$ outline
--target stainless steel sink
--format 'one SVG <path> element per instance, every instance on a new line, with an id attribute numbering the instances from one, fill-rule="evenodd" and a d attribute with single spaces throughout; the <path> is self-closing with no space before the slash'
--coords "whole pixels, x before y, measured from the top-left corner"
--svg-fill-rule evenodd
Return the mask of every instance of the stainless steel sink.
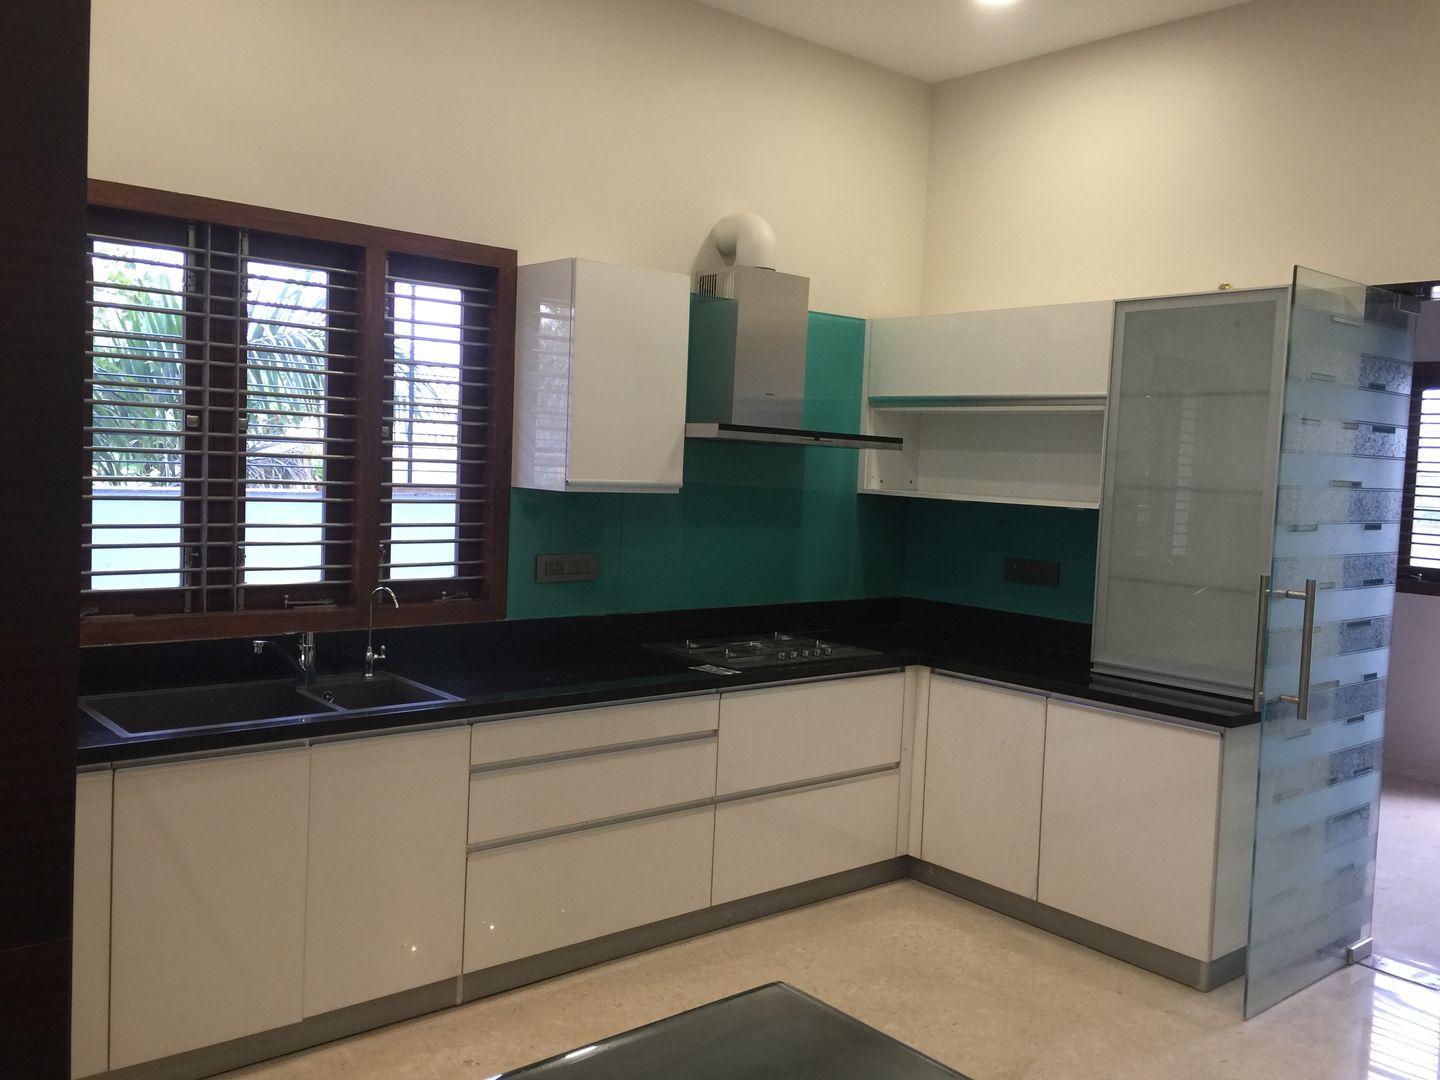
<path id="1" fill-rule="evenodd" d="M 81 709 L 101 724 L 122 736 L 163 734 L 233 729 L 307 718 L 333 717 L 344 712 L 456 701 L 456 697 L 389 673 L 382 673 L 369 680 L 358 674 L 323 677 L 302 688 L 291 679 L 261 680 L 191 687 L 87 696 L 79 701 Z"/>

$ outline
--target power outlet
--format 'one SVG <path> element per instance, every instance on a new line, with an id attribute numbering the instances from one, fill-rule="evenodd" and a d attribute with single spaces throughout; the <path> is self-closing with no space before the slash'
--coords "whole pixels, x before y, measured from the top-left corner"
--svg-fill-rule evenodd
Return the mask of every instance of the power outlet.
<path id="1" fill-rule="evenodd" d="M 1056 587 L 1060 584 L 1060 565 L 1058 561 L 1029 559 L 1014 557 L 1005 557 L 1003 568 L 1004 581 L 1034 585 Z"/>
<path id="2" fill-rule="evenodd" d="M 592 581 L 598 579 L 598 553 L 581 553 L 579 554 L 550 554 L 540 555 L 536 557 L 535 578 L 536 583 L 550 583 Z"/>

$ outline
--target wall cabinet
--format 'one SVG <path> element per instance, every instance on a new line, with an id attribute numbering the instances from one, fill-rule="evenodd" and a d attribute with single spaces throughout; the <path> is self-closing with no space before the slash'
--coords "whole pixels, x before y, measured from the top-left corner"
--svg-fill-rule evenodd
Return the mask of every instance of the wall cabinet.
<path id="1" fill-rule="evenodd" d="M 110 1067 L 115 1069 L 300 1021 L 303 1011 L 306 866 L 310 753 L 300 748 L 118 770 L 114 782 Z"/>
<path id="2" fill-rule="evenodd" d="M 519 267 L 517 279 L 517 305 L 513 480 L 516 487 L 564 491 L 678 491 L 682 484 L 689 315 L 689 280 L 685 275 L 610 265 L 581 259 L 566 259 Z"/>
<path id="3" fill-rule="evenodd" d="M 111 840 L 113 784 L 111 771 L 80 773 L 76 779 L 75 865 L 73 904 L 72 1001 L 71 1030 L 71 1077 L 88 1077 L 107 1070 L 109 1062 L 108 1044 L 111 910 Z"/>
<path id="4" fill-rule="evenodd" d="M 1041 800 L 1044 769 L 1047 700 L 1044 696 L 998 689 L 936 674 L 930 682 L 921 855 L 927 861 L 1028 898 L 1036 898 L 1041 834 Z"/>
<path id="5" fill-rule="evenodd" d="M 465 884 L 464 852 L 470 733 L 466 726 L 439 730 L 322 744 L 311 749 L 308 862 L 304 947 L 304 1015 L 311 1016 L 460 975 Z"/>
<path id="6" fill-rule="evenodd" d="M 1112 305 L 1109 301 L 876 320 L 870 324 L 867 366 L 865 432 L 904 438 L 904 450 L 861 454 L 859 489 L 864 493 L 1082 508 L 1098 507 L 1101 495 L 1103 437 L 1111 345 Z"/>

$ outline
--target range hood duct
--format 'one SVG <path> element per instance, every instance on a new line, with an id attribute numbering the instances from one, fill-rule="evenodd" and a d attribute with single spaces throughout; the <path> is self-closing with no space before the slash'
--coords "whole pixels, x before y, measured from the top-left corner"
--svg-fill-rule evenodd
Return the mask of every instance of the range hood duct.
<path id="1" fill-rule="evenodd" d="M 902 439 L 806 429 L 803 418 L 809 307 L 809 279 L 775 271 L 763 263 L 773 262 L 774 234 L 767 222 L 755 214 L 733 214 L 717 222 L 709 236 L 717 251 L 734 265 L 695 274 L 694 291 L 698 297 L 692 311 L 686 435 L 695 438 L 900 450 Z"/>

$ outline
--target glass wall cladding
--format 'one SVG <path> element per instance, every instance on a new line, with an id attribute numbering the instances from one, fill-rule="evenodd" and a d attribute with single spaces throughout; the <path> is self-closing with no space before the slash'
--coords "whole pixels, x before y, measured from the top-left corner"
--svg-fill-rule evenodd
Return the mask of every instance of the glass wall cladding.
<path id="1" fill-rule="evenodd" d="M 1098 569 L 1094 659 L 1102 669 L 1248 696 L 1254 677 L 1255 618 L 1258 582 L 1268 563 L 1272 475 L 1266 463 L 1273 456 L 1277 335 L 1284 290 L 1128 302 L 1117 305 L 1116 357 L 1111 389 L 1105 501 L 1101 517 L 1101 559 Z"/>
<path id="2" fill-rule="evenodd" d="M 94 241 L 91 252 L 91 316 L 89 332 L 88 427 L 89 470 L 86 478 L 89 512 L 86 535 L 88 588 L 98 590 L 180 587 L 182 556 L 180 479 L 183 475 L 184 445 L 183 307 L 186 288 L 185 252 L 161 246 Z"/>
<path id="3" fill-rule="evenodd" d="M 1408 322 L 1393 317 L 1364 287 L 1297 268 L 1289 338 L 1274 539 L 1273 585 L 1278 589 L 1302 589 L 1307 578 L 1318 581 L 1307 716 L 1280 696 L 1300 693 L 1303 603 L 1273 596 L 1266 628 L 1264 695 L 1245 1013 L 1251 1017 L 1345 963 L 1346 948 L 1368 934 L 1398 535 L 1410 359 Z"/>
<path id="4" fill-rule="evenodd" d="M 250 585 L 296 584 L 322 581 L 325 565 L 323 536 L 330 406 L 327 355 L 330 351 L 328 272 L 253 260 L 246 262 L 246 392 L 244 582 Z"/>

